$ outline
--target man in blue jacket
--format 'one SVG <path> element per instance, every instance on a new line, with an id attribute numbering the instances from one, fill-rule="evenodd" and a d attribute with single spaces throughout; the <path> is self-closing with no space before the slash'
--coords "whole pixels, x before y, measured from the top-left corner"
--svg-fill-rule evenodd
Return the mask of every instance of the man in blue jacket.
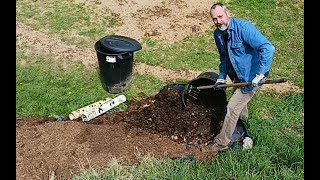
<path id="1" fill-rule="evenodd" d="M 252 98 L 257 89 L 261 86 L 261 80 L 268 75 L 274 54 L 275 50 L 274 46 L 271 43 L 253 24 L 248 21 L 238 18 L 231 17 L 229 12 L 224 4 L 216 3 L 210 8 L 210 14 L 214 24 L 217 27 L 213 33 L 214 39 L 220 55 L 219 76 L 215 84 L 215 90 L 219 89 L 217 85 L 226 83 L 226 76 L 228 75 L 233 82 L 252 82 L 252 86 L 243 87 L 235 89 L 235 90 L 227 105 L 227 110 L 220 133 L 214 138 L 213 143 L 200 149 L 204 152 L 216 152 L 227 149 L 239 118 L 247 118 L 248 114 L 247 105 Z"/>

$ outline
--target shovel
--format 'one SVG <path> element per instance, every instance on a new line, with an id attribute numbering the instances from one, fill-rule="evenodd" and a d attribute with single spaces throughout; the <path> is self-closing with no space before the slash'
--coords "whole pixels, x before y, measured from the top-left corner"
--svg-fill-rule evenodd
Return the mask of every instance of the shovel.
<path id="1" fill-rule="evenodd" d="M 198 99 L 198 98 L 200 94 L 200 90 L 209 89 L 214 88 L 214 85 L 197 86 L 197 87 L 188 84 L 182 92 L 182 96 L 181 96 L 184 107 L 186 107 L 186 98 L 189 97 L 193 98 L 194 99 Z M 252 82 L 243 82 L 241 83 L 235 83 L 227 84 L 223 84 L 216 86 L 219 88 L 236 87 L 240 87 L 251 86 L 252 84 Z M 270 84 L 287 82 L 287 79 L 285 78 L 281 78 L 279 79 L 268 80 L 266 79 L 262 79 L 261 84 L 261 85 L 266 84 Z"/>

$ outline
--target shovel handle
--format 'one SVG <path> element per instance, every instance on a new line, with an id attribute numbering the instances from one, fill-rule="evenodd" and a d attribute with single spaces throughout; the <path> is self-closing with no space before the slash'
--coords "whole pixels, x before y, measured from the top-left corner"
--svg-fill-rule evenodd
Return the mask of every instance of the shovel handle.
<path id="1" fill-rule="evenodd" d="M 217 86 L 218 88 L 235 87 L 241 87 L 248 86 L 252 85 L 252 82 L 244 82 L 242 83 L 238 83 L 226 84 L 222 84 Z M 279 79 L 273 79 L 269 80 L 265 79 L 262 80 L 261 84 L 269 84 L 280 83 L 287 82 L 287 79 L 285 78 L 281 78 Z M 196 89 L 200 90 L 205 89 L 209 89 L 214 87 L 214 85 L 205 85 L 207 86 L 203 86 L 193 87 Z"/>

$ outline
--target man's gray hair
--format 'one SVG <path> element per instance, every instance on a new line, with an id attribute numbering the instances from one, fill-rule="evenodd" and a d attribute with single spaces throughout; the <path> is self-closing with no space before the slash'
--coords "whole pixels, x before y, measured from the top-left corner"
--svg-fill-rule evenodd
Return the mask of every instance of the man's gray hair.
<path id="1" fill-rule="evenodd" d="M 215 9 L 217 6 L 220 6 L 224 11 L 225 12 L 229 11 L 228 10 L 226 6 L 227 5 L 225 5 L 221 3 L 216 3 L 212 5 L 210 9 L 211 10 Z"/>

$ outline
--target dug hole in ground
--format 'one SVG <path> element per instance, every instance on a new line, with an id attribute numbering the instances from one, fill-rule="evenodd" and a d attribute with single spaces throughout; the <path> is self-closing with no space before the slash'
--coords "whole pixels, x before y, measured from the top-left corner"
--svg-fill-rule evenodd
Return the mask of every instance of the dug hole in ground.
<path id="1" fill-rule="evenodd" d="M 141 100 L 137 101 L 126 101 L 128 108 L 122 112 L 112 113 L 107 112 L 89 121 L 85 122 L 80 118 L 73 120 L 58 121 L 55 119 L 47 117 L 36 117 L 16 120 L 16 172 L 17 178 L 28 179 L 37 179 L 35 178 L 47 179 L 51 173 L 56 177 L 62 179 L 70 179 L 74 174 L 90 168 L 99 169 L 107 167 L 109 161 L 115 158 L 123 165 L 132 165 L 139 162 L 145 155 L 149 155 L 155 158 L 164 158 L 168 157 L 174 159 L 181 157 L 192 157 L 196 160 L 212 160 L 217 153 L 201 153 L 199 147 L 211 141 L 213 137 L 219 132 L 226 110 L 227 101 L 225 92 L 221 91 L 203 90 L 200 95 L 198 101 L 188 97 L 186 107 L 183 106 L 181 99 L 181 94 L 184 84 L 170 84 L 162 88 L 156 96 L 148 97 L 141 94 Z M 192 81 L 192 83 L 204 85 L 215 80 L 200 75 L 200 77 Z"/>

